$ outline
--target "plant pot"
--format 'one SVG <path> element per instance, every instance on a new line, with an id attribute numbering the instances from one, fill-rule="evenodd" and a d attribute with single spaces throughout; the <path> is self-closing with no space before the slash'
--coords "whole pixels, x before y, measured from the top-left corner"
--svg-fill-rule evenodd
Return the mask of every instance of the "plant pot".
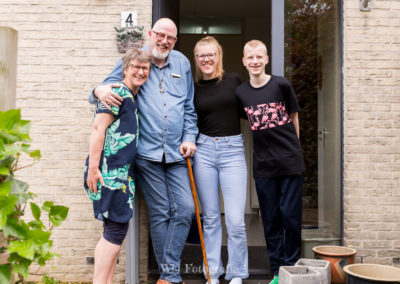
<path id="1" fill-rule="evenodd" d="M 342 284 L 346 283 L 346 276 L 342 268 L 346 265 L 354 263 L 354 257 L 356 253 L 357 253 L 355 249 L 347 247 L 339 246 L 318 246 L 313 248 L 314 254 L 315 259 L 321 259 L 326 260 L 330 262 L 331 270 L 331 283 L 338 284 Z"/>
<path id="2" fill-rule="evenodd" d="M 375 284 L 379 283 L 386 284 L 396 284 L 400 283 L 400 268 L 396 268 L 391 266 L 375 264 L 352 264 L 350 265 L 346 265 L 343 269 L 346 274 L 347 278 L 347 284 Z"/>
<path id="3" fill-rule="evenodd" d="M 129 49 L 136 48 L 142 48 L 145 41 L 137 39 L 139 40 L 129 40 L 125 42 L 117 42 L 117 45 L 119 53 L 126 53 Z"/>
<path id="4" fill-rule="evenodd" d="M 317 271 L 310 267 L 304 266 L 281 266 L 279 270 L 279 284 L 320 284 L 322 281 L 321 274 Z"/>
<path id="5" fill-rule="evenodd" d="M 301 258 L 296 262 L 295 266 L 301 266 L 310 267 L 319 272 L 321 275 L 322 280 L 321 284 L 330 284 L 331 282 L 331 273 L 330 262 L 325 260 L 319 259 L 311 259 Z"/>

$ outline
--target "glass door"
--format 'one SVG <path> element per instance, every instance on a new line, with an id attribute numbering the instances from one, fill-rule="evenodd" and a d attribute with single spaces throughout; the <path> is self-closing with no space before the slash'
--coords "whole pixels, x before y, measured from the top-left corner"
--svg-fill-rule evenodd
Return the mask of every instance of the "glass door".
<path id="1" fill-rule="evenodd" d="M 285 29 L 284 52 L 284 74 L 292 84 L 303 111 L 299 112 L 301 141 L 303 149 L 306 167 L 303 190 L 303 253 L 308 257 L 312 256 L 311 250 L 312 246 L 322 244 L 339 244 L 341 240 L 341 163 L 342 156 L 341 149 L 341 79 L 340 6 L 337 0 L 285 0 L 285 14 L 284 25 Z"/>

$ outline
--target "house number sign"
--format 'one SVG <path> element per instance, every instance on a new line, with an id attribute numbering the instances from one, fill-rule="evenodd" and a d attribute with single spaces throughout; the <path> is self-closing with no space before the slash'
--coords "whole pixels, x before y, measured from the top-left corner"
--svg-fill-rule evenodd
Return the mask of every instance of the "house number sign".
<path id="1" fill-rule="evenodd" d="M 121 27 L 132 27 L 137 26 L 137 11 L 121 11 Z"/>

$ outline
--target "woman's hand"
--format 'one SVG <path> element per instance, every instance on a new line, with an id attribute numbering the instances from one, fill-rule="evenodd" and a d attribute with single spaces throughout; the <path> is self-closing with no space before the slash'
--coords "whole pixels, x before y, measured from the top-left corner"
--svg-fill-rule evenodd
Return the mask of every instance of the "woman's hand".
<path id="1" fill-rule="evenodd" d="M 97 194 L 97 189 L 98 191 L 97 185 L 100 180 L 101 185 L 103 186 L 105 185 L 100 170 L 96 168 L 94 168 L 88 170 L 88 176 L 86 182 L 89 188 L 90 192 Z"/>

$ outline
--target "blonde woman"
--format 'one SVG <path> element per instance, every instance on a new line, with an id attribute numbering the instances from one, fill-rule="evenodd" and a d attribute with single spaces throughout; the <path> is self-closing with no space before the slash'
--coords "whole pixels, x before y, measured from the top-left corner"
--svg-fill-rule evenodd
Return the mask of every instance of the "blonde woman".
<path id="1" fill-rule="evenodd" d="M 244 153 L 243 140 L 240 128 L 240 108 L 235 95 L 236 87 L 242 83 L 237 74 L 224 73 L 222 61 L 223 57 L 222 48 L 215 38 L 208 36 L 196 42 L 194 50 L 196 69 L 196 78 L 194 102 L 198 118 L 199 135 L 197 141 L 197 151 L 194 157 L 194 173 L 199 197 L 202 207 L 205 243 L 212 284 L 219 284 L 218 277 L 224 273 L 221 258 L 222 228 L 221 221 L 219 191 L 221 186 L 225 212 L 225 219 L 228 235 L 228 252 L 229 258 L 224 277 L 232 284 L 240 284 L 244 278 L 248 278 L 248 255 L 244 216 L 246 197 L 247 171 Z"/>

